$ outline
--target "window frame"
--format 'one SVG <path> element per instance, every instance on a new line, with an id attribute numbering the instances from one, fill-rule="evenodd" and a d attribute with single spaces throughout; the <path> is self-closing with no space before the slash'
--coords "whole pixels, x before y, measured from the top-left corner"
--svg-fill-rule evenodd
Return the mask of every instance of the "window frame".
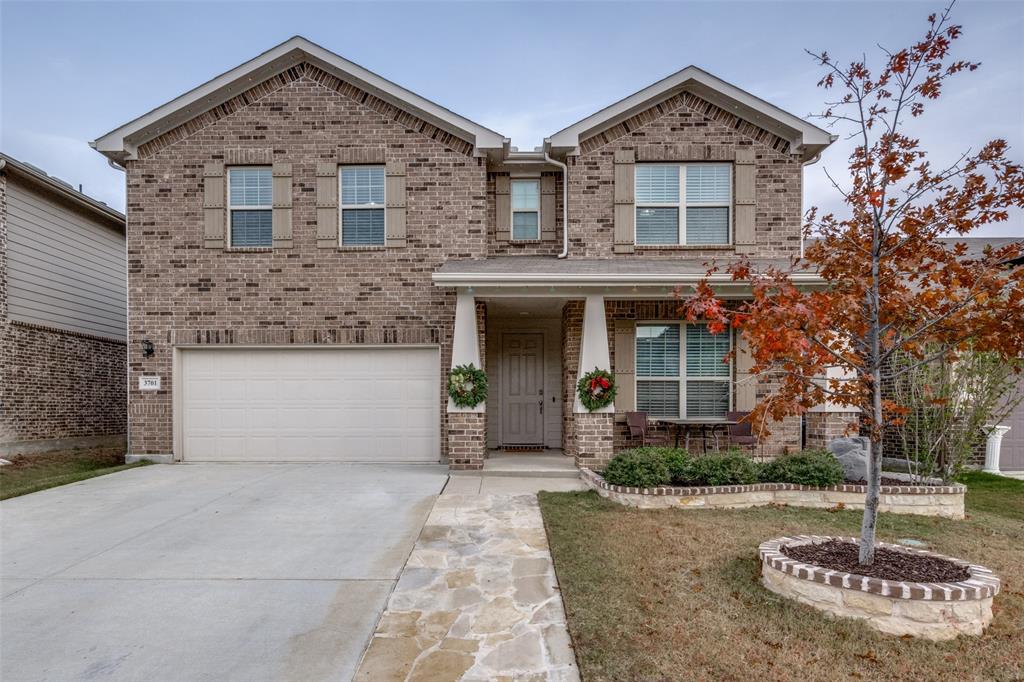
<path id="1" fill-rule="evenodd" d="M 226 238 L 227 248 L 251 249 L 262 249 L 273 248 L 273 169 L 271 165 L 259 164 L 232 164 L 224 167 L 225 180 L 224 184 L 226 193 L 225 204 L 227 211 Z M 237 169 L 247 169 L 266 170 L 271 176 L 271 203 L 266 205 L 236 205 L 232 204 L 231 181 L 231 171 Z M 232 213 L 237 210 L 258 211 L 268 211 L 271 216 L 271 234 L 269 243 L 265 245 L 253 246 L 234 246 L 233 241 L 233 226 Z"/>
<path id="2" fill-rule="evenodd" d="M 727 421 L 726 414 L 719 418 L 703 418 L 691 417 L 686 414 L 687 385 L 688 381 L 719 381 L 727 384 L 728 405 L 726 412 L 734 411 L 735 362 L 733 357 L 728 364 L 728 373 L 720 377 L 692 376 L 688 375 L 686 359 L 686 325 L 707 325 L 707 321 L 682 322 L 675 320 L 639 320 L 635 322 L 634 337 L 634 352 L 633 393 L 637 409 L 639 409 L 639 381 L 654 381 L 677 382 L 679 386 L 679 415 L 649 415 L 655 418 L 659 417 L 669 419 L 702 419 L 708 422 Z M 675 377 L 640 377 L 639 372 L 639 341 L 638 330 L 645 326 L 668 326 L 670 325 L 679 327 L 679 375 Z M 727 330 L 728 352 L 732 352 L 735 346 L 735 340 L 732 332 Z"/>
<path id="3" fill-rule="evenodd" d="M 711 247 L 733 246 L 734 226 L 735 164 L 730 162 L 713 161 L 711 162 L 643 162 L 634 164 L 634 245 L 643 248 L 656 248 L 678 246 Z M 727 166 L 729 170 L 729 195 L 726 200 L 719 202 L 689 202 L 686 190 L 687 168 L 691 166 Z M 686 211 L 687 207 L 702 208 L 728 208 L 728 216 L 726 242 L 707 244 L 688 244 L 686 240 Z M 640 167 L 679 167 L 679 202 L 641 202 L 637 199 L 638 175 Z M 643 208 L 677 208 L 677 241 L 663 244 L 640 243 L 637 239 L 638 212 Z"/>
<path id="4" fill-rule="evenodd" d="M 509 240 L 515 242 L 531 242 L 540 240 L 542 228 L 541 217 L 542 192 L 540 176 L 530 175 L 531 176 L 510 177 L 509 194 L 510 215 L 509 230 Z M 514 185 L 517 183 L 523 183 L 528 182 L 535 184 L 537 189 L 537 209 L 516 209 L 514 198 Z M 517 239 L 515 236 L 515 217 L 516 213 L 535 213 L 537 217 L 537 232 L 535 237 L 524 239 Z"/>
<path id="5" fill-rule="evenodd" d="M 385 164 L 374 163 L 370 164 L 339 164 L 337 171 L 338 187 L 338 242 L 340 248 L 374 248 L 385 247 L 387 243 L 387 172 Z M 379 168 L 383 173 L 383 200 L 381 204 L 343 204 L 343 170 L 354 168 Z M 383 234 L 382 241 L 378 244 L 344 244 L 344 214 L 345 210 L 382 210 L 384 217 Z"/>

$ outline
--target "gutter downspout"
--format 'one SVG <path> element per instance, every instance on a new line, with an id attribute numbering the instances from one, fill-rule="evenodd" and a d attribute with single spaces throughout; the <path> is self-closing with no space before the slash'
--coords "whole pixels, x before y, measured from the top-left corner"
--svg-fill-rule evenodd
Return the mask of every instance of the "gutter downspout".
<path id="1" fill-rule="evenodd" d="M 822 152 L 819 152 L 810 159 L 802 163 L 802 169 L 814 164 L 820 160 Z M 801 210 L 803 210 L 803 206 L 805 183 L 802 171 L 801 182 Z M 803 260 L 804 256 L 804 238 L 802 229 L 802 225 L 801 228 L 800 260 Z M 834 142 L 835 137 L 833 137 Z"/>
<path id="2" fill-rule="evenodd" d="M 545 161 L 562 169 L 563 177 L 563 248 L 561 252 L 557 257 L 564 260 L 568 255 L 569 244 L 568 233 L 568 188 L 567 165 L 552 158 L 546 150 L 543 155 Z"/>

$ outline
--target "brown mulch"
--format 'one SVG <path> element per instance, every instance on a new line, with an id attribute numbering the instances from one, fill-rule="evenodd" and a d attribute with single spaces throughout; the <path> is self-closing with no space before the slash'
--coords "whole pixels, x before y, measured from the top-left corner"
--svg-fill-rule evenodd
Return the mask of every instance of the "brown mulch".
<path id="1" fill-rule="evenodd" d="M 908 486 L 912 485 L 917 486 L 924 486 L 935 485 L 925 482 L 912 482 L 900 479 L 882 476 L 881 481 L 881 485 L 886 486 Z M 850 485 L 867 485 L 867 481 L 863 479 L 857 480 L 847 480 L 843 483 Z"/>
<path id="2" fill-rule="evenodd" d="M 833 540 L 823 543 L 781 547 L 781 552 L 789 557 L 808 564 L 864 576 L 896 581 L 927 582 L 954 582 L 969 579 L 968 568 L 941 558 L 919 555 L 881 547 L 876 548 L 874 564 L 867 566 L 860 565 L 858 558 L 859 546 L 855 543 Z"/>

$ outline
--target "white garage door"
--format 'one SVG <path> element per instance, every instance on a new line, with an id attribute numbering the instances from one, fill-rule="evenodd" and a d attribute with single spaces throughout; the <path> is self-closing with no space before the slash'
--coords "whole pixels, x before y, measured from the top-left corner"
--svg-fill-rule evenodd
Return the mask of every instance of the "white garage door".
<path id="1" fill-rule="evenodd" d="M 181 354 L 182 424 L 183 459 L 190 461 L 369 461 L 436 462 L 440 460 L 440 373 L 437 348 L 334 348 L 330 349 L 221 349 L 183 350 Z"/>

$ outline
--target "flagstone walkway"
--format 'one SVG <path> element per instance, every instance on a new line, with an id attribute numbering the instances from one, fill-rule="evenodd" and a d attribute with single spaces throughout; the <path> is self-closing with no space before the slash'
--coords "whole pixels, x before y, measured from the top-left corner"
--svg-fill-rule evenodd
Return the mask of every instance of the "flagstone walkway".
<path id="1" fill-rule="evenodd" d="M 536 495 L 478 495 L 446 494 L 439 497 L 414 548 L 361 663 L 355 679 L 381 681 L 463 681 L 517 680 L 570 682 L 579 679 Z"/>

